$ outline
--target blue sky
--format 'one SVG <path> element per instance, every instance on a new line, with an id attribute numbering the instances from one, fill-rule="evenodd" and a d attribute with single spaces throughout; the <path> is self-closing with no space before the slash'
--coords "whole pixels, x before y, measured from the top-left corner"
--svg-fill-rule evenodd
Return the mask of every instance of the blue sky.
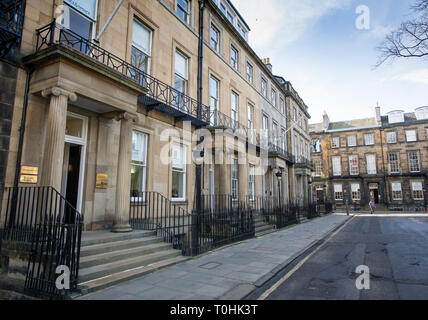
<path id="1" fill-rule="evenodd" d="M 389 111 L 399 109 L 411 111 L 418 107 L 428 104 L 428 59 L 399 59 L 373 70 L 378 54 L 376 48 L 388 33 L 411 15 L 410 7 L 414 0 L 287 0 L 232 0 L 234 4 L 251 28 L 250 43 L 261 59 L 270 56 L 274 74 L 283 76 L 292 83 L 309 107 L 312 118 L 309 123 L 321 122 L 324 110 L 329 114 L 331 121 L 336 121 L 368 117 L 373 116 L 376 103 L 381 105 L 383 114 Z M 355 9 L 361 5 L 366 5 L 370 10 L 370 30 L 357 30 L 355 23 L 358 16 Z"/>

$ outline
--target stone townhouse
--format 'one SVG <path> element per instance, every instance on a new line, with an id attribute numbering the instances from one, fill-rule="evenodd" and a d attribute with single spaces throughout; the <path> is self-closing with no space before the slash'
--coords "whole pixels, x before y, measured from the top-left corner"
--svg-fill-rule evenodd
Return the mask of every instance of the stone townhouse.
<path id="1" fill-rule="evenodd" d="M 311 141 L 309 133 L 309 127 L 308 122 L 311 117 L 308 111 L 308 107 L 289 81 L 287 81 L 283 84 L 286 91 L 286 101 L 288 112 L 289 136 L 288 135 L 291 152 L 294 157 L 295 164 L 292 169 L 291 178 L 291 185 L 293 189 L 292 196 L 293 201 L 301 206 L 307 204 L 312 198 L 311 189 L 313 165 L 311 158 Z"/>
<path id="2" fill-rule="evenodd" d="M 324 114 L 322 123 L 310 125 L 311 137 L 313 142 L 312 155 L 315 168 L 313 190 L 315 200 L 322 202 L 332 202 L 338 207 L 343 207 L 347 199 L 351 208 L 356 204 L 358 208 L 367 208 L 371 198 L 379 208 L 401 210 L 425 210 L 426 204 L 427 175 L 426 167 L 428 136 L 427 128 L 428 120 L 427 107 L 421 107 L 410 113 L 398 110 L 389 112 L 386 116 L 381 116 L 381 108 L 377 105 L 375 117 L 370 118 L 336 122 L 330 122 L 328 115 Z"/>
<path id="3" fill-rule="evenodd" d="M 145 265 L 174 263 L 177 255 L 159 244 L 145 245 L 140 232 L 130 232 L 139 228 L 134 219 L 137 214 L 140 223 L 153 223 L 148 228 L 165 232 L 145 235 L 163 236 L 176 246 L 189 234 L 195 235 L 189 216 L 198 206 L 199 195 L 207 196 L 209 202 L 203 204 L 211 209 L 217 207 L 216 196 L 229 195 L 237 205 L 241 201 L 252 204 L 264 197 L 277 197 L 279 204 L 308 199 L 310 156 L 307 135 L 307 107 L 287 80 L 273 74 L 270 60 L 261 60 L 248 43 L 249 27 L 229 0 L 134 0 L 112 1 L 82 0 L 8 0 L 1 3 L 0 9 L 9 14 L 8 23 L 17 22 L 15 30 L 3 22 L 0 27 L 11 31 L 10 39 L 1 39 L 2 58 L 0 64 L 2 83 L 1 104 L 1 152 L 0 175 L 7 189 L 3 197 L 1 222 L 5 232 L 13 231 L 14 223 L 27 227 L 27 216 L 30 224 L 58 215 L 68 217 L 74 226 L 79 223 L 69 217 L 79 217 L 85 231 L 83 245 L 89 247 L 81 261 L 80 282 L 90 287 L 100 286 L 99 277 L 109 284 L 144 271 L 131 269 Z M 6 234 L 8 240 L 28 241 L 27 235 Z M 110 230 L 119 235 L 111 236 L 89 231 Z M 134 249 L 120 242 L 130 239 Z M 188 229 L 177 230 L 176 222 Z M 12 259 L 12 253 L 4 251 L 5 255 Z M 101 244 L 102 250 L 90 246 Z M 38 279 L 27 273 L 27 279 Z M 66 236 L 74 236 L 70 228 Z M 100 260 L 101 252 L 107 256 Z"/>

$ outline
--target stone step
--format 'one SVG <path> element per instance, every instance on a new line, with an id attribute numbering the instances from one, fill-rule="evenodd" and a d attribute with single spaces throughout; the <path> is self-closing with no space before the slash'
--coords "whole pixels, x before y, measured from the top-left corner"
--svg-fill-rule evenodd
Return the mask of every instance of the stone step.
<path id="1" fill-rule="evenodd" d="M 256 232 L 256 237 L 260 237 L 265 235 L 273 233 L 279 230 L 276 230 L 278 229 L 273 228 L 271 229 L 270 229 L 257 233 Z"/>
<path id="2" fill-rule="evenodd" d="M 97 291 L 120 283 L 126 281 L 134 279 L 145 275 L 160 269 L 179 263 L 183 262 L 191 258 L 185 257 L 179 256 L 167 259 L 148 265 L 128 269 L 102 277 L 87 281 L 79 284 L 78 289 L 78 293 L 70 297 L 71 299 L 75 299 L 84 294 Z"/>
<path id="3" fill-rule="evenodd" d="M 95 255 L 105 253 L 121 250 L 124 250 L 162 242 L 162 239 L 154 236 L 143 236 L 145 237 L 126 240 L 123 240 L 111 242 L 107 242 L 85 246 L 81 248 L 81 257 L 86 257 L 91 255 Z"/>
<path id="4" fill-rule="evenodd" d="M 257 236 L 258 234 L 267 230 L 271 230 L 275 228 L 273 227 L 275 226 L 267 224 L 265 225 L 257 228 L 256 227 L 255 232 Z"/>
<path id="5" fill-rule="evenodd" d="M 99 265 L 91 267 L 81 269 L 79 272 L 79 283 L 83 284 L 88 281 L 103 277 L 112 275 L 112 274 L 135 268 L 152 265 L 151 264 L 179 256 L 181 256 L 181 252 L 178 250 L 170 249 L 144 255 L 131 258 L 123 259 L 119 261 L 112 262 Z"/>
<path id="6" fill-rule="evenodd" d="M 87 231 L 82 234 L 81 247 L 89 246 L 97 244 L 108 243 L 126 240 L 136 239 L 140 239 L 146 237 L 151 237 L 156 236 L 156 231 L 135 231 L 128 233 L 114 233 L 107 231 Z"/>
<path id="7" fill-rule="evenodd" d="M 120 249 L 97 254 L 88 255 L 81 258 L 80 261 L 80 269 L 88 268 L 117 261 L 134 257 L 141 256 L 157 252 L 159 252 L 171 249 L 171 244 L 162 242 L 155 242 L 157 243 L 141 245 L 136 247 L 132 247 L 124 249 Z"/>

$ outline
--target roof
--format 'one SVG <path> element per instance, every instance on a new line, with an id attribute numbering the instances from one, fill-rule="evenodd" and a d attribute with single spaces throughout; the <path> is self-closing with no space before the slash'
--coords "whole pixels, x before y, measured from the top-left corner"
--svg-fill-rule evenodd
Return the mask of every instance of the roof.
<path id="1" fill-rule="evenodd" d="M 227 0 L 227 1 L 232 8 L 236 13 L 245 25 L 249 31 L 251 31 L 250 27 L 248 25 L 245 20 L 241 15 L 239 12 L 234 6 L 230 0 Z"/>
<path id="2" fill-rule="evenodd" d="M 372 117 L 374 118 L 370 118 L 351 120 L 336 122 L 330 122 L 327 131 L 341 131 L 361 129 L 369 128 L 374 127 L 378 127 L 379 125 L 377 122 L 376 118 Z M 324 131 L 324 127 L 323 123 L 318 123 L 314 124 L 309 124 L 309 132 L 319 132 Z"/>

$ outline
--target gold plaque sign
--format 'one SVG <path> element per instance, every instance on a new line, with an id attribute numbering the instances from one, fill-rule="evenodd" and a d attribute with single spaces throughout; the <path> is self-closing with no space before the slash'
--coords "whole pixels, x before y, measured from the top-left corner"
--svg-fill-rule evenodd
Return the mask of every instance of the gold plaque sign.
<path id="1" fill-rule="evenodd" d="M 32 184 L 36 184 L 37 182 L 37 175 L 21 175 L 20 178 L 20 183 Z"/>
<path id="2" fill-rule="evenodd" d="M 26 166 L 22 166 L 21 169 L 21 174 L 24 175 L 38 175 L 38 169 L 40 168 L 36 167 Z"/>
<path id="3" fill-rule="evenodd" d="M 99 189 L 107 189 L 108 185 L 108 175 L 106 174 L 97 174 L 96 179 L 96 188 Z"/>

